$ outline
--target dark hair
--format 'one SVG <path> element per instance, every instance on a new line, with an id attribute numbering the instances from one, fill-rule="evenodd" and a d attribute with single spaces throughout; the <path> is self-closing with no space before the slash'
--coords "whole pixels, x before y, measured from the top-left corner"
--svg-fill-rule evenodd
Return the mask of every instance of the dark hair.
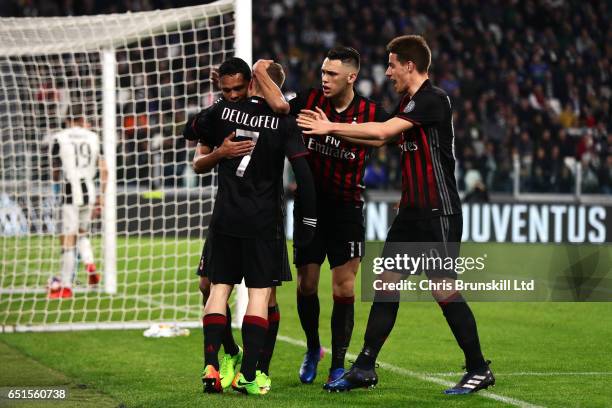
<path id="1" fill-rule="evenodd" d="M 220 77 L 228 75 L 242 74 L 246 81 L 251 81 L 251 70 L 249 66 L 245 61 L 240 58 L 236 57 L 232 57 L 224 61 L 219 67 L 218 72 Z"/>
<path id="2" fill-rule="evenodd" d="M 80 102 L 72 102 L 69 106 L 65 120 L 70 121 L 75 121 L 84 120 L 86 115 L 84 107 L 82 103 Z"/>
<path id="3" fill-rule="evenodd" d="M 358 71 L 360 67 L 360 55 L 358 51 L 353 48 L 349 47 L 341 46 L 337 46 L 329 50 L 327 54 L 327 58 L 331 60 L 341 60 L 343 63 L 353 65 Z"/>
<path id="4" fill-rule="evenodd" d="M 72 117 L 82 117 L 84 112 L 83 106 L 82 103 L 76 102 L 72 102 L 68 107 L 68 115 Z"/>
<path id="5" fill-rule="evenodd" d="M 401 63 L 405 63 L 411 61 L 415 64 L 418 72 L 421 73 L 427 73 L 431 63 L 431 51 L 424 38 L 419 35 L 406 35 L 397 37 L 389 42 L 386 48 L 388 53 L 395 53 L 398 59 Z"/>
<path id="6" fill-rule="evenodd" d="M 285 79 L 285 74 L 282 66 L 278 63 L 271 63 L 267 69 L 266 71 L 274 83 L 280 88 L 281 88 L 284 83 Z"/>

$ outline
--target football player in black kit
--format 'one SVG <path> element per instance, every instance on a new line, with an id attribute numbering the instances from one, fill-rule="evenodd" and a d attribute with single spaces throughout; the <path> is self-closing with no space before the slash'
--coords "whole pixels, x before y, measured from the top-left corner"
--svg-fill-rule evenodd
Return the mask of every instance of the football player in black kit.
<path id="1" fill-rule="evenodd" d="M 349 346 L 354 324 L 354 283 L 364 251 L 365 231 L 363 212 L 365 186 L 363 182 L 366 161 L 369 154 L 369 146 L 358 145 L 333 136 L 322 138 L 303 135 L 304 143 L 311 154 L 307 157 L 317 187 L 318 224 L 315 238 L 307 247 L 294 249 L 294 262 L 298 269 L 297 304 L 299 318 L 307 339 L 307 348 L 299 373 L 300 382 L 309 384 L 315 380 L 319 361 L 323 354 L 319 338 L 319 305 L 318 288 L 321 265 L 327 257 L 332 273 L 333 306 L 331 320 L 332 348 L 331 364 L 326 382 L 334 381 L 344 373 L 344 364 L 346 352 Z M 339 46 L 330 50 L 321 65 L 321 87 L 306 90 L 287 103 L 266 77 L 265 64 L 257 64 L 253 72 L 263 85 L 270 84 L 268 88 L 264 88 L 266 99 L 274 109 L 287 112 L 297 116 L 302 109 L 314 109 L 318 107 L 325 111 L 330 120 L 341 123 L 358 123 L 386 120 L 387 114 L 378 104 L 358 94 L 353 88 L 360 69 L 360 55 L 354 48 Z"/>
<path id="2" fill-rule="evenodd" d="M 252 77 L 249 65 L 242 59 L 234 57 L 225 60 L 213 74 L 213 80 L 221 91 L 222 96 L 226 101 L 236 102 L 245 99 L 248 95 L 248 86 Z M 225 353 L 221 359 L 219 369 L 221 384 L 224 389 L 229 387 L 235 376 L 236 367 L 242 362 L 243 352 L 234 339 L 231 324 L 231 310 L 228 304 L 226 308 L 227 325 L 222 340 L 223 349 Z M 205 260 L 204 256 L 207 250 L 207 244 L 205 244 L 196 274 L 200 277 L 199 288 L 203 296 L 203 304 L 205 305 L 210 293 L 210 281 L 206 275 Z M 224 147 L 228 150 L 227 155 L 232 156 L 244 154 L 250 150 L 250 144 L 246 142 L 234 142 L 228 141 Z M 269 337 L 278 325 L 278 308 L 274 297 L 270 297 L 269 314 L 270 326 Z M 197 144 L 194 157 L 195 161 L 205 153 L 207 147 Z M 264 347 L 264 355 L 269 349 L 274 347 L 275 340 L 272 335 Z M 266 367 L 266 359 L 261 359 L 260 364 Z M 186 133 L 192 132 L 192 128 L 186 127 Z M 264 373 L 267 377 L 267 368 Z M 195 139 L 194 135 L 190 136 Z"/>
<path id="3" fill-rule="evenodd" d="M 393 39 L 387 46 L 389 57 L 386 75 L 393 82 L 396 92 L 404 94 L 392 118 L 383 123 L 345 124 L 329 122 L 321 110 L 305 112 L 297 120 L 307 135 L 333 135 L 357 143 L 364 140 L 381 144 L 396 141 L 402 152 L 402 194 L 399 211 L 388 233 L 386 242 L 460 243 L 462 232 L 461 205 L 455 179 L 454 136 L 451 101 L 443 90 L 432 85 L 427 73 L 431 62 L 431 51 L 422 36 L 408 35 Z M 482 354 L 474 315 L 459 291 L 454 288 L 455 274 L 450 270 L 447 276 L 428 277 L 435 283 L 451 283 L 450 289 L 432 290 L 432 295 L 438 303 L 457 342 L 464 354 L 467 372 L 454 387 L 446 390 L 445 394 L 464 394 L 473 393 L 495 384 L 495 379 Z M 399 306 L 399 301 L 377 301 L 376 296 L 371 308 L 364 341 L 364 346 L 353 366 L 343 377 L 325 387 L 331 391 L 343 391 L 358 387 L 375 385 L 378 379 L 374 369 L 377 355 L 394 326 Z"/>
<path id="4" fill-rule="evenodd" d="M 232 387 L 240 392 L 257 395 L 264 394 L 269 390 L 256 382 L 256 370 L 260 354 L 268 329 L 268 301 L 273 287 L 280 285 L 288 269 L 284 229 L 283 170 L 285 157 L 289 158 L 298 184 L 296 205 L 300 207 L 302 218 L 295 223 L 295 246 L 307 244 L 313 238 L 316 225 L 316 200 L 313 180 L 305 158 L 309 154 L 301 142 L 300 131 L 292 117 L 275 114 L 260 96 L 257 81 L 249 82 L 249 97 L 246 101 L 232 102 L 222 99 L 192 119 L 186 126 L 185 137 L 200 142 L 200 151 L 193 164 L 196 172 L 205 172 L 218 165 L 219 187 L 211 220 L 204 259 L 206 274 L 211 282 L 211 292 L 205 307 L 204 325 L 205 365 L 203 380 L 206 392 L 222 392 L 219 371 L 218 352 L 226 325 L 226 304 L 233 285 L 244 279 L 249 292 L 249 301 L 242 327 L 244 350 L 240 371 L 233 380 Z M 281 66 L 275 64 L 270 67 L 271 77 L 284 78 Z"/>

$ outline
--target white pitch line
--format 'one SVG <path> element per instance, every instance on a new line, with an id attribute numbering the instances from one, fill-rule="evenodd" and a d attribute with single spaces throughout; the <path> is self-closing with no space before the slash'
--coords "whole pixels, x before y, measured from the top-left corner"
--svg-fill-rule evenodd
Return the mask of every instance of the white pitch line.
<path id="1" fill-rule="evenodd" d="M 519 372 L 501 373 L 495 372 L 495 377 L 518 376 L 605 376 L 612 375 L 612 372 Z M 465 374 L 462 372 L 447 372 L 443 373 L 422 373 L 426 375 L 438 377 L 454 377 L 459 376 Z"/>
<path id="2" fill-rule="evenodd" d="M 446 387 L 451 387 L 456 384 L 443 379 L 435 377 L 431 375 L 423 374 L 409 370 L 387 363 L 378 361 L 380 368 L 403 376 L 415 378 L 420 380 L 437 384 Z M 522 408 L 544 408 L 541 406 L 535 405 L 525 401 L 497 394 L 487 391 L 480 391 L 477 395 L 504 403 Z M 301 347 L 307 347 L 304 341 L 278 334 L 277 339 L 290 344 Z M 138 296 L 137 300 L 151 305 L 162 306 L 169 306 L 176 309 L 180 307 L 163 304 L 165 303 L 148 298 L 144 299 Z M 185 311 L 189 314 L 196 316 L 200 318 L 201 314 L 185 308 Z M 347 357 L 356 360 L 357 356 L 351 353 L 347 353 Z M 330 350 L 325 348 L 326 353 Z"/>
<path id="3" fill-rule="evenodd" d="M 430 382 L 447 387 L 451 387 L 455 385 L 455 383 L 429 375 L 415 372 L 387 363 L 378 361 L 378 363 L 381 369 L 393 372 L 400 375 L 415 378 L 423 381 Z M 528 402 L 517 399 L 504 396 L 487 391 L 480 391 L 477 395 L 522 408 L 542 408 L 541 406 L 535 405 Z M 278 335 L 277 339 L 296 346 L 306 347 L 306 343 L 304 341 L 295 339 L 284 335 Z M 356 354 L 347 353 L 346 357 L 353 359 L 357 358 Z M 324 348 L 326 352 L 330 352 L 327 348 Z"/>

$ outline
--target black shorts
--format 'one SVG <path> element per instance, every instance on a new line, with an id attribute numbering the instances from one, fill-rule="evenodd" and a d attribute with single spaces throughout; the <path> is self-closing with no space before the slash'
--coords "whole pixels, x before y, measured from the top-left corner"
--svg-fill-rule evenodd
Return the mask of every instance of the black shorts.
<path id="1" fill-rule="evenodd" d="M 457 214 L 421 219 L 407 219 L 403 217 L 401 209 L 388 232 L 386 242 L 461 242 L 462 230 L 462 214 Z"/>
<path id="2" fill-rule="evenodd" d="M 453 257 L 459 256 L 459 251 L 462 234 L 462 228 L 463 220 L 461 214 L 457 214 L 420 219 L 405 218 L 400 210 L 391 227 L 388 233 L 383 252 L 383 257 L 393 257 L 397 247 L 388 243 L 455 243 L 451 246 L 439 245 L 424 245 L 420 248 L 432 247 L 444 257 L 448 256 Z M 458 275 L 453 271 L 438 271 L 432 274 L 438 277 L 448 277 L 456 279 Z"/>
<path id="3" fill-rule="evenodd" d="M 363 210 L 363 204 L 330 205 L 319 204 L 317 213 L 318 219 L 315 236 L 308 246 L 300 248 L 294 247 L 294 264 L 299 267 L 308 264 L 316 264 L 321 265 L 327 257 L 331 269 L 344 264 L 355 257 L 363 258 L 365 247 L 365 230 Z M 296 211 L 294 218 L 299 220 L 299 215 Z"/>
<path id="4" fill-rule="evenodd" d="M 198 276 L 208 277 L 211 283 L 239 284 L 244 277 L 246 287 L 255 288 L 260 288 L 280 286 L 282 282 L 292 280 L 285 239 L 278 239 L 268 240 L 252 238 L 242 238 L 216 233 L 211 230 L 208 234 L 201 256 L 197 271 Z"/>

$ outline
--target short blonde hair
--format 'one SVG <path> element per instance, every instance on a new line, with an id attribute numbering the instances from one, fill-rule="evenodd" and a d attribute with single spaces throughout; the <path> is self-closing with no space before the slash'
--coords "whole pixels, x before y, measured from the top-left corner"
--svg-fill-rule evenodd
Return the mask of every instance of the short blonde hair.
<path id="1" fill-rule="evenodd" d="M 274 62 L 269 65 L 267 69 L 267 72 L 270 77 L 275 84 L 280 88 L 281 88 L 284 83 L 285 79 L 285 74 L 282 66 L 278 63 Z"/>

